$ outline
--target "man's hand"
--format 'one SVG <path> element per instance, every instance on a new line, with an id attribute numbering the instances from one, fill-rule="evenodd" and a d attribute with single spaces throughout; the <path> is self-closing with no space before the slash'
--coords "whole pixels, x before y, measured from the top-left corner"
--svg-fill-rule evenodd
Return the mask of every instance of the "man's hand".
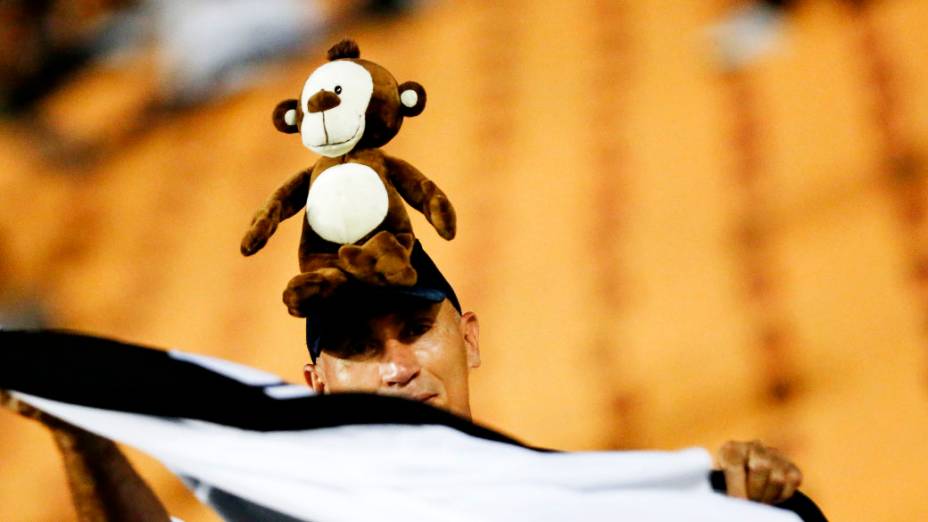
<path id="1" fill-rule="evenodd" d="M 15 398 L 8 391 L 0 389 L 0 407 L 5 408 L 26 418 L 36 420 L 51 429 L 66 429 L 69 427 L 74 427 L 29 405 Z"/>
<path id="2" fill-rule="evenodd" d="M 725 475 L 727 491 L 730 496 L 772 504 L 780 503 L 793 495 L 802 481 L 802 474 L 796 465 L 776 449 L 767 447 L 758 441 L 746 442 L 728 441 L 718 451 L 718 463 Z"/>
<path id="3" fill-rule="evenodd" d="M 114 442 L 82 429 L 37 409 L 17 399 L 5 390 L 0 390 L 0 408 L 6 408 L 24 417 L 36 420 L 49 429 L 64 461 L 68 481 L 79 522 L 139 521 L 169 522 L 170 518 L 155 494 L 133 468 Z"/>
<path id="4" fill-rule="evenodd" d="M 5 390 L 0 389 L 0 406 L 29 418 L 37 418 L 36 415 L 41 414 L 41 412 L 22 402 L 14 398 L 10 393 Z"/>

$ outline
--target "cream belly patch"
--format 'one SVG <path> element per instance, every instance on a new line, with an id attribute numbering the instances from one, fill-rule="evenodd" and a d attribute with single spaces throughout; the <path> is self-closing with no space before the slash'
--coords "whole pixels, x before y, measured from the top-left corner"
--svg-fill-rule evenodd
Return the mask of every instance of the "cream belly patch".
<path id="1" fill-rule="evenodd" d="M 389 203 L 386 188 L 376 171 L 366 165 L 355 163 L 346 163 L 330 167 L 322 172 L 310 187 L 307 202 L 307 217 L 309 224 L 316 233 L 325 240 L 341 244 L 349 244 L 354 243 L 378 227 L 387 216 Z"/>

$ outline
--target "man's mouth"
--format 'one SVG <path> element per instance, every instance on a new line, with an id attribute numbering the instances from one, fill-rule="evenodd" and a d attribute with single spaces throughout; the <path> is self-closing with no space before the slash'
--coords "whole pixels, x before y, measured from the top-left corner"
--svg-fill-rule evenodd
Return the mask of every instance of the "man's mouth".
<path id="1" fill-rule="evenodd" d="M 381 395 L 403 399 L 417 402 L 432 403 L 440 397 L 440 393 L 435 392 L 400 390 L 386 390 L 382 389 L 376 392 Z"/>
<path id="2" fill-rule="evenodd" d="M 431 404 L 431 402 L 439 397 L 439 395 L 437 394 L 429 394 L 421 396 L 415 399 L 421 402 Z"/>
<path id="3" fill-rule="evenodd" d="M 439 394 L 435 393 L 420 393 L 416 394 L 398 394 L 395 396 L 409 400 L 426 403 L 438 398 Z"/>

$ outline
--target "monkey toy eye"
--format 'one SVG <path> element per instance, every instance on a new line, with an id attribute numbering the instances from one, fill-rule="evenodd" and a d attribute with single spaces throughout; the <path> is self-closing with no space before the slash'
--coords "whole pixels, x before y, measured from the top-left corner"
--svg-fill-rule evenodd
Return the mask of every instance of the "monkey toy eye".
<path id="1" fill-rule="evenodd" d="M 336 85 L 334 89 L 335 94 L 341 94 L 342 90 L 342 88 L 340 85 Z"/>

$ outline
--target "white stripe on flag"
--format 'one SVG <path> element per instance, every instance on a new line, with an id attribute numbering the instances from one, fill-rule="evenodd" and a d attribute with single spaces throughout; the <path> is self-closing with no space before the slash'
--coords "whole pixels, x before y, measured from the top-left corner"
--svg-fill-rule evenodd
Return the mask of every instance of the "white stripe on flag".
<path id="1" fill-rule="evenodd" d="M 373 520 L 403 522 L 422 520 L 441 522 L 582 520 L 586 522 L 629 520 L 644 522 L 672 520 L 782 522 L 799 520 L 793 513 L 719 495 L 710 490 L 707 477 L 712 462 L 702 448 L 670 452 L 615 452 L 543 453 L 516 446 L 473 437 L 444 426 L 359 425 L 301 431 L 255 432 L 198 421 L 170 419 L 84 407 L 17 393 L 19 398 L 51 414 L 103 436 L 137 447 L 161 460 L 172 470 L 266 507 L 297 518 L 319 522 Z"/>

